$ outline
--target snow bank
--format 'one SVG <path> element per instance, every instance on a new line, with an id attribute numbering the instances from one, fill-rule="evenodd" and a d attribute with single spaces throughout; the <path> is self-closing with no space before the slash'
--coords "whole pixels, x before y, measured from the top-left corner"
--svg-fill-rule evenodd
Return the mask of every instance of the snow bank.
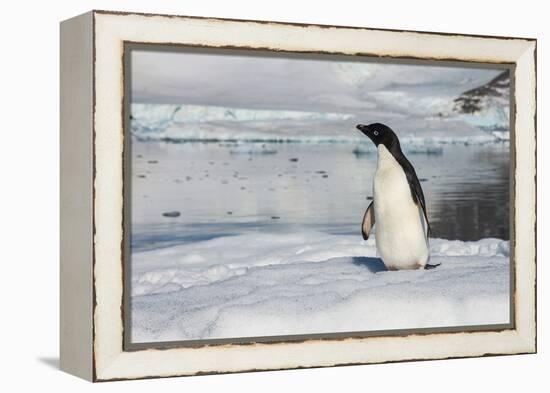
<path id="1" fill-rule="evenodd" d="M 429 270 L 388 272 L 376 254 L 374 239 L 364 242 L 357 236 L 332 235 L 315 232 L 293 233 L 250 233 L 148 251 L 132 253 L 132 338 L 134 342 L 144 342 L 338 332 L 505 323 L 509 320 L 509 242 L 496 239 L 484 239 L 477 242 L 450 241 L 438 239 L 431 239 L 431 263 L 443 263 L 437 269 Z"/>

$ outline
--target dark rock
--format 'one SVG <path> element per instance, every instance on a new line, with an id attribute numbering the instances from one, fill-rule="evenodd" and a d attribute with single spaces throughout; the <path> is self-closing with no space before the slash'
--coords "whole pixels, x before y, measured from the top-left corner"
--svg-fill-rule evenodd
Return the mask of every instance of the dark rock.
<path id="1" fill-rule="evenodd" d="M 503 97 L 509 95 L 510 81 L 510 73 L 506 70 L 499 74 L 492 80 L 486 84 L 465 92 L 459 97 L 454 100 L 454 110 L 459 113 L 473 114 L 481 111 L 491 97 Z"/>
<path id="2" fill-rule="evenodd" d="M 164 217 L 168 217 L 173 218 L 178 217 L 182 214 L 178 211 L 168 211 L 170 212 L 165 212 L 162 214 Z"/>

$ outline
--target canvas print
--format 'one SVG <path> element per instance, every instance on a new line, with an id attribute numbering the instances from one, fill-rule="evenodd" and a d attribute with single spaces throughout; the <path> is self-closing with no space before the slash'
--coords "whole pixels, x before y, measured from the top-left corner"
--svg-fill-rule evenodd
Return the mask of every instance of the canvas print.
<path id="1" fill-rule="evenodd" d="M 399 332 L 482 329 L 509 326 L 511 320 L 510 197 L 510 70 L 504 66 L 462 63 L 400 62 L 351 56 L 312 56 L 268 52 L 136 46 L 127 51 L 126 97 L 128 169 L 125 176 L 128 209 L 125 217 L 127 294 L 126 321 L 131 343 L 194 342 L 204 340 L 283 340 L 295 337 L 383 334 Z"/>

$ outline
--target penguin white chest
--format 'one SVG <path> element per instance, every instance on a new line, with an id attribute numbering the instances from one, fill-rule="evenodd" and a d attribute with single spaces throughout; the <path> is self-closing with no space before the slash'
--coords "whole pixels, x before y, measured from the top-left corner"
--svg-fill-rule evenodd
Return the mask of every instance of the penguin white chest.
<path id="1" fill-rule="evenodd" d="M 373 187 L 376 230 L 375 234 L 377 250 L 387 268 L 391 270 L 404 269 L 415 269 L 426 266 L 429 256 L 426 228 L 423 217 L 422 208 L 413 201 L 409 185 L 404 170 L 383 144 L 378 146 L 378 163 Z"/>

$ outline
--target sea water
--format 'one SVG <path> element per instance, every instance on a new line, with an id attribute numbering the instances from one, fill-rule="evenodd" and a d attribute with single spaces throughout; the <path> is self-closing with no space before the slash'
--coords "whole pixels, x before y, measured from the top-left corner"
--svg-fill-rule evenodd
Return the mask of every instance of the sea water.
<path id="1" fill-rule="evenodd" d="M 130 228 L 132 251 L 139 251 L 252 232 L 298 232 L 302 230 L 312 230 L 333 234 L 361 236 L 360 228 L 363 214 L 370 202 L 374 174 L 376 167 L 376 152 L 371 144 L 335 143 L 221 143 L 170 143 L 132 140 L 131 145 L 131 162 L 129 178 L 131 213 Z M 487 237 L 509 240 L 510 152 L 509 143 L 491 143 L 479 145 L 451 144 L 428 146 L 403 146 L 407 156 L 415 168 L 424 190 L 433 237 L 454 240 L 478 240 Z"/>

